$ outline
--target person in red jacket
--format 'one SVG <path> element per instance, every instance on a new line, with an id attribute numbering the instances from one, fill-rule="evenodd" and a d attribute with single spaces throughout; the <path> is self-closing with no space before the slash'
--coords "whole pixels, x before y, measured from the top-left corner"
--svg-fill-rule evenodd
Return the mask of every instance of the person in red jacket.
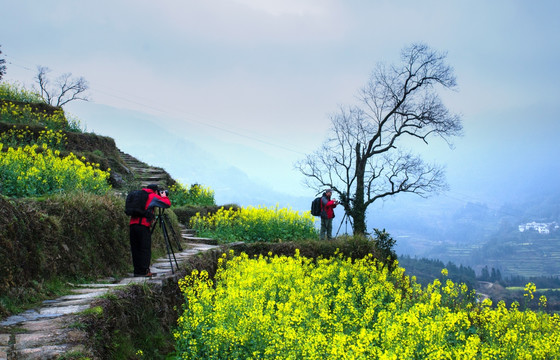
<path id="1" fill-rule="evenodd" d="M 323 194 L 321 201 L 321 218 L 320 239 L 323 240 L 325 239 L 330 240 L 332 239 L 332 220 L 335 216 L 334 209 L 339 203 L 336 199 L 331 199 L 332 193 L 332 189 L 327 189 Z"/>
<path id="2" fill-rule="evenodd" d="M 131 217 L 130 223 L 130 242 L 134 272 L 134 276 L 150 277 L 157 274 L 151 272 L 149 267 L 151 262 L 151 226 L 154 219 L 154 210 L 156 207 L 163 208 L 168 208 L 172 205 L 165 191 L 160 191 L 156 184 L 151 184 L 142 190 L 148 192 L 148 199 L 144 208 L 152 215 L 147 217 Z"/>

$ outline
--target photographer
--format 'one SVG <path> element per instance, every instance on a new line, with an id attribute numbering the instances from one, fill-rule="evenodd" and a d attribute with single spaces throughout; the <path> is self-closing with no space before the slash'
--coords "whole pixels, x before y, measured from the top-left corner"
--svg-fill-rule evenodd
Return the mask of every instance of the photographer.
<path id="1" fill-rule="evenodd" d="M 334 208 L 340 203 L 335 199 L 331 199 L 332 193 L 332 189 L 327 189 L 323 194 L 321 201 L 321 218 L 320 239 L 323 240 L 325 239 L 330 240 L 332 239 L 332 226 L 333 218 L 335 217 L 334 212 Z"/>
<path id="2" fill-rule="evenodd" d="M 160 190 L 156 184 L 151 184 L 142 190 L 148 193 L 148 197 L 145 206 L 147 216 L 143 217 L 132 216 L 130 222 L 130 241 L 132 256 L 134 271 L 134 276 L 139 276 L 150 277 L 157 274 L 151 272 L 149 267 L 151 262 L 151 232 L 150 228 L 154 218 L 154 208 L 168 208 L 172 205 L 167 195 L 167 191 Z"/>

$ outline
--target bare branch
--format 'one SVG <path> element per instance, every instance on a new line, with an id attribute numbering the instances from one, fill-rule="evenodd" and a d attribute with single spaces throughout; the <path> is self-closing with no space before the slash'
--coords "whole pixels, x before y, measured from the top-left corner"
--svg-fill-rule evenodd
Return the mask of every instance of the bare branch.
<path id="1" fill-rule="evenodd" d="M 38 66 L 37 69 L 36 81 L 39 86 L 40 95 L 44 101 L 53 106 L 60 107 L 71 101 L 78 100 L 89 101 L 88 97 L 85 93 L 89 88 L 87 81 L 82 77 L 73 79 L 71 73 L 66 73 L 57 78 L 54 85 L 51 86 L 51 84 L 47 74 L 52 71 L 46 67 Z"/>
<path id="2" fill-rule="evenodd" d="M 5 59 L 0 59 L 0 80 L 2 79 L 3 75 L 7 74 L 6 73 L 6 70 Z M 0 54 L 1 56 L 2 52 L 0 49 Z"/>
<path id="3" fill-rule="evenodd" d="M 331 116 L 332 134 L 325 142 L 320 150 L 309 156 L 297 168 L 309 180 L 308 184 L 317 188 L 328 186 L 340 195 L 349 198 L 344 210 L 354 219 L 354 231 L 365 233 L 365 213 L 368 206 L 379 199 L 401 193 L 413 193 L 423 197 L 446 189 L 444 170 L 436 165 L 427 165 L 418 157 L 400 150 L 399 139 L 406 138 L 418 139 L 427 145 L 432 136 L 441 138 L 451 145 L 450 138 L 462 134 L 462 125 L 460 116 L 450 113 L 437 94 L 436 87 L 451 89 L 456 88 L 456 81 L 451 67 L 445 63 L 446 54 L 434 51 L 424 44 L 415 44 L 402 50 L 400 66 L 378 65 L 366 85 L 359 91 L 358 106 L 340 107 L 339 111 Z"/>

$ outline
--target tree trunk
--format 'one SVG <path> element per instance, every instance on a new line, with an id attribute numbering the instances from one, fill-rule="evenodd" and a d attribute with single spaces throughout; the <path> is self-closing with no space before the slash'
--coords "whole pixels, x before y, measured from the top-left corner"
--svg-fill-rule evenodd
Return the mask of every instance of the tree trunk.
<path id="1" fill-rule="evenodd" d="M 354 228 L 353 230 L 354 234 L 366 234 L 366 219 L 365 212 L 366 214 L 365 198 L 365 194 L 364 179 L 365 173 L 366 159 L 361 156 L 360 151 L 360 144 L 357 144 L 356 149 L 356 187 L 354 200 L 353 204 L 352 215 L 354 223 Z"/>

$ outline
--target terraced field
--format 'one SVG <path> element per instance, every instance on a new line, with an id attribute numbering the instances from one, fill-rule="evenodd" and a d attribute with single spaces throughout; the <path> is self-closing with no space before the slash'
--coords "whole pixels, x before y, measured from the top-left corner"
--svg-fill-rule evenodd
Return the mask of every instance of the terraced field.
<path id="1" fill-rule="evenodd" d="M 560 238 L 559 234 L 552 234 L 552 236 L 546 235 L 533 235 L 527 239 L 521 239 L 521 241 L 512 241 L 504 242 L 501 246 L 504 251 L 500 253 L 494 253 L 489 245 L 480 250 L 485 251 L 490 254 L 485 258 L 489 267 L 493 267 L 500 268 L 503 274 L 521 275 L 526 277 L 539 276 L 560 276 Z"/>
<path id="2" fill-rule="evenodd" d="M 451 262 L 457 265 L 471 266 L 479 275 L 483 267 L 499 269 L 503 277 L 516 276 L 530 277 L 551 276 L 560 277 L 560 231 L 555 231 L 546 235 L 533 232 L 513 232 L 503 235 L 496 235 L 483 243 L 457 243 L 442 240 L 437 241 L 411 233 L 398 237 L 397 254 L 415 257 L 440 260 L 445 264 Z"/>

